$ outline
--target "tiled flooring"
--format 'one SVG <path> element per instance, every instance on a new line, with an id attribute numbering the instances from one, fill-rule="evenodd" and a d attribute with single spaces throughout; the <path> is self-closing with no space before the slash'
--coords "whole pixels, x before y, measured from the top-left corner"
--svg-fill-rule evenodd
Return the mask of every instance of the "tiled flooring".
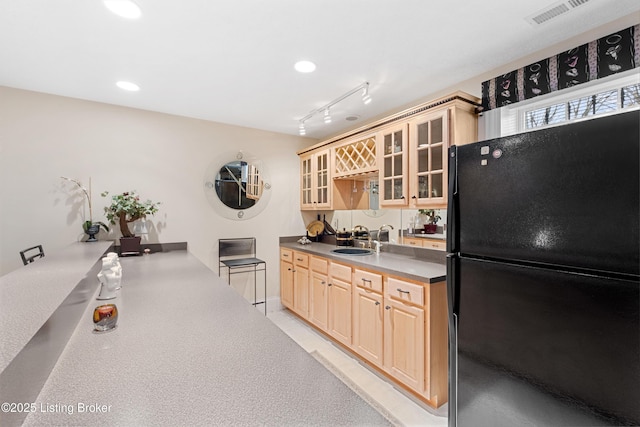
<path id="1" fill-rule="evenodd" d="M 350 355 L 340 349 L 288 311 L 284 310 L 269 313 L 268 317 L 288 335 L 309 353 L 316 352 L 345 377 L 366 393 L 375 403 L 394 417 L 404 426 L 447 426 L 447 404 L 436 410 L 416 402 L 381 378 Z"/>

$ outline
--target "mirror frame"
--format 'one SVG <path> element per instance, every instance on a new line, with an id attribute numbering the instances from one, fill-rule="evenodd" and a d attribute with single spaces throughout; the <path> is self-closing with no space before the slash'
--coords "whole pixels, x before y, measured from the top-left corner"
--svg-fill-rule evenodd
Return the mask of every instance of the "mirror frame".
<path id="1" fill-rule="evenodd" d="M 255 217 L 263 211 L 270 200 L 271 192 L 271 187 L 268 173 L 263 162 L 259 159 L 247 152 L 240 150 L 238 151 L 226 152 L 220 155 L 218 160 L 214 161 L 207 167 L 203 181 L 203 187 L 206 198 L 208 202 L 220 216 L 228 219 L 239 220 L 247 220 Z M 215 182 L 220 170 L 229 162 L 243 161 L 256 166 L 264 183 L 264 187 L 261 196 L 253 206 L 243 209 L 234 209 L 227 206 L 219 199 L 215 186 Z"/>

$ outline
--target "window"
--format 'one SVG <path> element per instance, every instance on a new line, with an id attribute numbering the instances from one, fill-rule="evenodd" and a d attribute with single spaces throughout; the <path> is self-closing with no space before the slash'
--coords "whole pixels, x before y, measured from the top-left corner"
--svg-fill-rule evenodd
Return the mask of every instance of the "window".
<path id="1" fill-rule="evenodd" d="M 573 88 L 555 92 L 545 95 L 538 100 L 530 100 L 497 109 L 499 125 L 495 126 L 494 118 L 487 117 L 485 139 L 509 135 L 540 128 L 558 125 L 569 122 L 604 114 L 610 114 L 623 110 L 640 108 L 640 75 L 637 68 L 612 77 L 586 83 Z"/>

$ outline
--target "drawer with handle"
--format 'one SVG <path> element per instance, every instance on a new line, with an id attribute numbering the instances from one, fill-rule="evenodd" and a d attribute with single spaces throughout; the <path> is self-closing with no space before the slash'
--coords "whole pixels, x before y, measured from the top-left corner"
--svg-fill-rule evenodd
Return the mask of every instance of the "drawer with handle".
<path id="1" fill-rule="evenodd" d="M 365 271 L 363 270 L 355 269 L 354 272 L 353 284 L 357 286 L 368 290 L 372 290 L 376 292 L 382 293 L 382 275 Z"/>
<path id="2" fill-rule="evenodd" d="M 424 287 L 421 285 L 392 278 L 389 278 L 385 286 L 385 295 L 395 300 L 398 300 L 416 305 L 423 306 L 424 304 Z"/>
<path id="3" fill-rule="evenodd" d="M 308 268 L 309 264 L 309 255 L 294 251 L 293 254 L 293 261 L 296 266 L 299 266 Z"/>
<path id="4" fill-rule="evenodd" d="M 280 251 L 280 259 L 284 261 L 291 262 L 293 262 L 293 251 L 289 249 L 285 249 L 281 248 Z"/>

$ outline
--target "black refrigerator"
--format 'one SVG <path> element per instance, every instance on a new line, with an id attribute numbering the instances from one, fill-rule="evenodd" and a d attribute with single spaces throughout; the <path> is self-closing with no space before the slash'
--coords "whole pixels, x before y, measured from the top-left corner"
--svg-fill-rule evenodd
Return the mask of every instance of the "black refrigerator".
<path id="1" fill-rule="evenodd" d="M 640 197 L 640 110 L 560 126 L 451 148 L 449 162 L 449 199 L 447 241 L 447 271 L 450 347 L 450 380 L 449 425 L 459 427 L 640 425 L 640 219 L 639 215 Z"/>

